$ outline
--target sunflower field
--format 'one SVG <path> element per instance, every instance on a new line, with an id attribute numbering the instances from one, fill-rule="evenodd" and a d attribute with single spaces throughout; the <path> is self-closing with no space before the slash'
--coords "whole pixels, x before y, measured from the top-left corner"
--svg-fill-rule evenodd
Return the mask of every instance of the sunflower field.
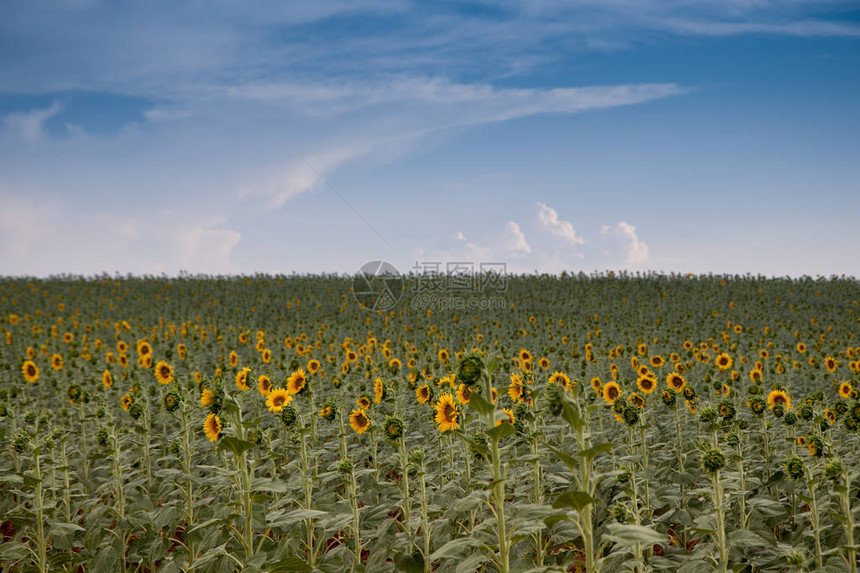
<path id="1" fill-rule="evenodd" d="M 348 276 L 130 277 L 0 279 L 0 565 L 1 571 L 138 572 L 162 571 L 393 572 L 840 571 L 857 572 L 860 452 L 860 284 L 854 279 L 606 274 L 508 276 L 504 306 L 469 311 L 416 308 L 406 297 L 388 310 L 369 312 L 352 297 Z"/>

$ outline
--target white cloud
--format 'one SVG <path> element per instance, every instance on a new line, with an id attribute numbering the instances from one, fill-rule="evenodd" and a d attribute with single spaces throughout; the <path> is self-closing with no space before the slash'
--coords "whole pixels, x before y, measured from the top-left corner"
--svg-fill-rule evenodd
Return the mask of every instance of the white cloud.
<path id="1" fill-rule="evenodd" d="M 578 236 L 572 224 L 568 221 L 560 220 L 557 212 L 552 208 L 542 203 L 536 203 L 538 210 L 538 219 L 542 228 L 549 231 L 555 236 L 560 238 L 566 243 L 572 247 L 583 244 L 584 240 Z"/>
<path id="2" fill-rule="evenodd" d="M 5 121 L 7 128 L 17 133 L 24 140 L 31 143 L 39 141 L 44 135 L 43 131 L 44 125 L 47 120 L 61 112 L 63 108 L 58 102 L 54 102 L 49 108 L 14 113 L 6 116 Z"/>
<path id="3" fill-rule="evenodd" d="M 620 241 L 625 252 L 625 260 L 627 264 L 638 266 L 650 262 L 649 249 L 647 244 L 639 240 L 635 227 L 623 221 L 613 227 L 608 225 L 601 226 L 600 233 L 607 236 L 614 236 Z"/>
<path id="4" fill-rule="evenodd" d="M 528 243 L 524 234 L 521 230 L 519 224 L 513 221 L 509 221 L 506 225 L 504 243 L 504 247 L 506 251 L 514 255 L 530 254 L 533 251 Z"/>

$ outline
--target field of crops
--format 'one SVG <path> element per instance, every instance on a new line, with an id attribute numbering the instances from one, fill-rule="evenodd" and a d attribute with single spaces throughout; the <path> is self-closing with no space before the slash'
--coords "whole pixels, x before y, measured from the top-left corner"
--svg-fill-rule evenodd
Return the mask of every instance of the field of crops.
<path id="1" fill-rule="evenodd" d="M 336 276 L 47 279 L 0 279 L 0 565 L 3 571 L 403 571 L 412 572 L 605 571 L 857 571 L 860 400 L 860 284 L 854 280 L 611 274 L 507 277 L 503 305 L 472 310 L 430 310 L 410 305 L 411 288 L 394 308 L 371 312 L 353 299 L 350 279 Z"/>

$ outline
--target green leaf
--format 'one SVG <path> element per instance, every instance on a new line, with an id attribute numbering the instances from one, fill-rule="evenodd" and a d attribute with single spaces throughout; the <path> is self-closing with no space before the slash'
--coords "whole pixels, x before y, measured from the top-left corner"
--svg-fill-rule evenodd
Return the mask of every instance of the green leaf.
<path id="1" fill-rule="evenodd" d="M 562 403 L 562 408 L 561 417 L 577 432 L 581 431 L 584 427 L 584 422 L 579 413 L 578 409 L 572 405 L 570 401 L 565 398 Z"/>
<path id="2" fill-rule="evenodd" d="M 416 550 L 413 554 L 403 553 L 399 553 L 395 555 L 394 561 L 396 569 L 408 573 L 423 573 L 425 567 L 424 563 L 424 559 L 420 552 Z"/>
<path id="3" fill-rule="evenodd" d="M 479 540 L 471 537 L 463 537 L 454 539 L 445 544 L 430 556 L 431 562 L 439 559 L 461 557 L 471 548 L 483 545 Z"/>
<path id="4" fill-rule="evenodd" d="M 580 452 L 579 456 L 585 459 L 590 460 L 594 458 L 598 455 L 603 453 L 607 453 L 611 451 L 613 447 L 613 443 L 600 443 L 596 444 L 589 448 Z"/>
<path id="5" fill-rule="evenodd" d="M 668 540 L 666 536 L 651 528 L 639 525 L 617 525 L 609 527 L 609 533 L 605 535 L 605 539 L 624 545 L 632 545 L 639 543 L 644 545 L 663 544 L 667 544 Z"/>
<path id="6" fill-rule="evenodd" d="M 490 415 L 494 410 L 494 406 L 481 395 L 477 393 L 473 393 L 470 398 L 469 403 L 469 407 L 482 415 Z"/>
<path id="7" fill-rule="evenodd" d="M 579 512 L 580 512 L 597 501 L 586 492 L 582 491 L 569 491 L 559 496 L 553 504 L 553 508 L 557 509 L 566 508 L 572 508 Z"/>
<path id="8" fill-rule="evenodd" d="M 312 567 L 301 558 L 294 556 L 289 556 L 284 558 L 276 564 L 271 567 L 270 572 L 273 573 L 308 573 L 312 571 Z"/>
<path id="9" fill-rule="evenodd" d="M 513 424 L 507 423 L 503 423 L 497 426 L 486 432 L 489 437 L 494 440 L 499 440 L 504 437 L 509 436 L 515 433 L 515 429 Z"/>
<path id="10" fill-rule="evenodd" d="M 235 437 L 228 436 L 220 439 L 219 441 L 218 448 L 222 450 L 226 450 L 232 452 L 235 456 L 239 457 L 245 452 L 255 447 L 255 443 Z"/>

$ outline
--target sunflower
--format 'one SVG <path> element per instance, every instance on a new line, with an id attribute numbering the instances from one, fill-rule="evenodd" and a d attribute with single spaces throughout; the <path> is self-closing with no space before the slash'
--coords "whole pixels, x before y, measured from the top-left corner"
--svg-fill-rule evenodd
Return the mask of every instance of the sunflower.
<path id="1" fill-rule="evenodd" d="M 110 371 L 106 369 L 103 373 L 102 378 L 102 383 L 105 388 L 111 388 L 114 383 L 113 378 Z"/>
<path id="2" fill-rule="evenodd" d="M 803 447 L 807 445 L 807 440 L 805 436 L 798 436 L 796 440 L 798 446 L 799 446 Z"/>
<path id="3" fill-rule="evenodd" d="M 807 347 L 805 343 L 800 342 L 796 345 L 796 349 L 798 353 L 805 353 L 807 349 Z"/>
<path id="4" fill-rule="evenodd" d="M 351 350 L 346 353 L 346 358 L 348 363 L 354 363 L 356 362 L 358 358 L 358 354 Z"/>
<path id="5" fill-rule="evenodd" d="M 566 391 L 569 390 L 574 386 L 570 379 L 565 373 L 559 371 L 555 371 L 549 378 L 547 382 L 555 384 L 561 384 Z"/>
<path id="6" fill-rule="evenodd" d="M 187 356 L 187 346 L 181 343 L 177 345 L 177 353 L 179 357 L 181 360 L 185 360 Z"/>
<path id="7" fill-rule="evenodd" d="M 129 364 L 128 356 L 125 354 L 119 354 L 118 359 L 119 364 L 124 368 L 127 368 Z"/>
<path id="8" fill-rule="evenodd" d="M 23 374 L 25 379 L 29 383 L 34 383 L 38 380 L 39 376 L 39 369 L 33 361 L 29 360 L 24 362 L 21 368 Z"/>
<path id="9" fill-rule="evenodd" d="M 519 375 L 515 374 L 512 374 L 510 383 L 508 391 L 508 394 L 512 401 L 516 403 L 522 400 L 524 392 L 523 382 Z"/>
<path id="10" fill-rule="evenodd" d="M 349 419 L 351 428 L 359 435 L 366 431 L 370 425 L 370 420 L 364 409 L 356 409 L 351 412 Z"/>
<path id="11" fill-rule="evenodd" d="M 147 356 L 152 354 L 152 347 L 150 343 L 145 340 L 140 340 L 137 345 L 137 351 L 140 356 Z"/>
<path id="12" fill-rule="evenodd" d="M 768 408 L 772 409 L 777 406 L 780 406 L 786 410 L 791 409 L 791 401 L 789 396 L 784 390 L 775 389 L 770 392 L 767 397 L 767 402 Z"/>
<path id="13" fill-rule="evenodd" d="M 756 369 L 751 370 L 749 374 L 750 380 L 755 383 L 757 383 L 761 382 L 762 378 L 762 371 L 756 368 Z"/>
<path id="14" fill-rule="evenodd" d="M 315 359 L 311 359 L 306 365 L 307 369 L 310 374 L 315 374 L 320 369 L 321 365 L 320 361 Z"/>
<path id="15" fill-rule="evenodd" d="M 156 378 L 160 384 L 165 385 L 170 383 L 173 379 L 173 370 L 171 366 L 164 361 L 157 362 L 154 372 Z"/>
<path id="16" fill-rule="evenodd" d="M 650 394 L 653 393 L 657 386 L 656 379 L 649 377 L 641 377 L 637 379 L 637 386 L 640 391 L 646 394 Z"/>
<path id="17" fill-rule="evenodd" d="M 438 352 L 437 356 L 440 362 L 446 363 L 449 359 L 450 357 L 450 353 L 448 349 L 443 349 Z"/>
<path id="18" fill-rule="evenodd" d="M 374 379 L 374 403 L 380 404 L 385 397 L 385 387 L 383 381 L 379 378 Z"/>
<path id="19" fill-rule="evenodd" d="M 651 357 L 649 362 L 650 362 L 651 367 L 655 368 L 659 368 L 663 366 L 665 363 L 663 357 L 659 355 L 656 355 Z"/>
<path id="20" fill-rule="evenodd" d="M 471 398 L 472 392 L 471 388 L 465 384 L 460 384 L 457 391 L 456 398 L 459 403 L 463 405 L 468 404 Z"/>
<path id="21" fill-rule="evenodd" d="M 685 378 L 680 374 L 676 372 L 673 372 L 667 375 L 666 382 L 668 387 L 676 392 L 682 392 L 686 384 Z"/>
<path id="22" fill-rule="evenodd" d="M 642 409 L 646 403 L 645 398 L 638 394 L 634 392 L 629 398 L 630 403 L 637 408 Z"/>
<path id="23" fill-rule="evenodd" d="M 513 424 L 516 420 L 513 410 L 506 408 L 501 409 L 502 418 L 495 421 L 495 425 L 499 426 L 505 423 Z"/>
<path id="24" fill-rule="evenodd" d="M 833 410 L 827 409 L 825 409 L 824 414 L 824 416 L 828 423 L 831 425 L 835 423 L 837 418 L 836 419 L 836 414 Z"/>
<path id="25" fill-rule="evenodd" d="M 599 377 L 595 377 L 591 379 L 590 385 L 593 390 L 600 395 L 602 395 L 602 383 Z"/>
<path id="26" fill-rule="evenodd" d="M 270 349 L 266 348 L 261 351 L 260 356 L 262 362 L 267 364 L 271 362 L 272 354 Z"/>
<path id="27" fill-rule="evenodd" d="M 212 442 L 216 441 L 220 436 L 222 429 L 222 423 L 218 415 L 210 413 L 205 420 L 203 426 L 206 437 Z"/>
<path id="28" fill-rule="evenodd" d="M 235 379 L 235 383 L 238 388 L 242 391 L 246 391 L 250 389 L 250 388 L 247 382 L 248 375 L 250 368 L 246 367 L 236 373 Z"/>
<path id="29" fill-rule="evenodd" d="M 416 389 L 416 397 L 419 403 L 425 403 L 429 401 L 430 397 L 430 390 L 429 386 L 425 384 Z"/>
<path id="30" fill-rule="evenodd" d="M 54 354 L 51 358 L 51 367 L 55 370 L 61 370 L 63 366 L 63 361 L 62 356 L 58 354 Z"/>
<path id="31" fill-rule="evenodd" d="M 280 412 L 284 406 L 292 401 L 292 397 L 288 391 L 280 387 L 269 390 L 267 397 L 266 404 L 270 412 L 275 413 Z"/>
<path id="32" fill-rule="evenodd" d="M 838 391 L 840 397 L 847 400 L 851 395 L 852 387 L 850 383 L 846 381 L 840 384 Z"/>
<path id="33" fill-rule="evenodd" d="M 272 384 L 270 378 L 264 374 L 261 374 L 258 378 L 257 387 L 259 392 L 263 397 L 267 397 L 272 388 Z"/>
<path id="34" fill-rule="evenodd" d="M 74 339 L 74 334 L 70 332 L 66 332 L 63 336 L 63 341 L 68 344 L 72 342 Z"/>
<path id="35" fill-rule="evenodd" d="M 538 360 L 538 364 L 541 369 L 545 370 L 549 368 L 550 364 L 549 360 L 547 358 L 543 357 Z"/>
<path id="36" fill-rule="evenodd" d="M 715 362 L 720 371 L 725 371 L 731 368 L 733 361 L 731 357 L 726 353 L 722 353 L 716 357 Z"/>
<path id="37" fill-rule="evenodd" d="M 128 344 L 124 341 L 120 339 L 117 343 L 116 347 L 117 351 L 119 354 L 123 354 L 127 352 L 128 348 Z"/>
<path id="38" fill-rule="evenodd" d="M 304 369 L 300 368 L 292 373 L 287 380 L 287 390 L 289 393 L 294 395 L 303 392 L 307 386 L 307 381 Z"/>
<path id="39" fill-rule="evenodd" d="M 824 360 L 824 365 L 828 372 L 832 373 L 836 371 L 837 364 L 836 360 L 831 356 L 827 356 Z"/>
<path id="40" fill-rule="evenodd" d="M 612 405 L 618 398 L 621 394 L 621 390 L 619 385 L 615 382 L 609 382 L 603 386 L 602 397 L 606 403 Z"/>
<path id="41" fill-rule="evenodd" d="M 457 421 L 459 411 L 452 395 L 446 392 L 442 394 L 434 407 L 435 413 L 435 421 L 440 432 L 445 432 L 459 428 Z"/>
<path id="42" fill-rule="evenodd" d="M 207 408 L 212 405 L 215 401 L 215 393 L 211 390 L 207 388 L 204 388 L 201 395 L 200 401 L 201 407 Z"/>
<path id="43" fill-rule="evenodd" d="M 518 354 L 518 357 L 522 363 L 523 362 L 530 361 L 532 357 L 530 352 L 526 349 L 521 349 Z"/>
<path id="44" fill-rule="evenodd" d="M 127 411 L 133 402 L 132 394 L 127 393 L 122 396 L 120 401 L 122 407 L 124 411 Z"/>

